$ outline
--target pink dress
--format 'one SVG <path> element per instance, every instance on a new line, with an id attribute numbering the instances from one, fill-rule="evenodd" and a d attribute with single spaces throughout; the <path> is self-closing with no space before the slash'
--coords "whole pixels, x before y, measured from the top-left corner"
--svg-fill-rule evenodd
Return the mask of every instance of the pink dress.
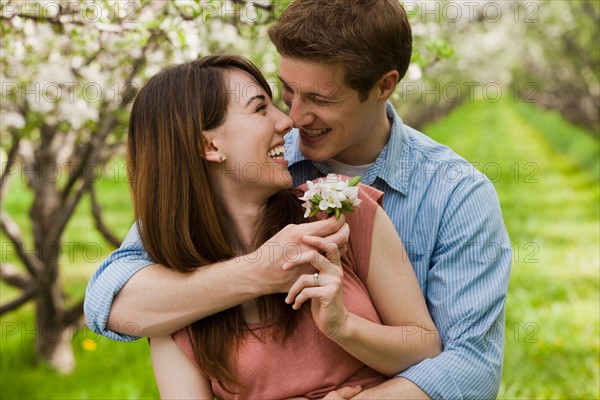
<path id="1" fill-rule="evenodd" d="M 298 312 L 302 313 L 296 331 L 286 342 L 280 343 L 271 338 L 269 328 L 255 324 L 250 324 L 251 329 L 260 337 L 266 339 L 262 341 L 249 332 L 237 353 L 233 354 L 231 365 L 235 365 L 238 381 L 244 386 L 236 389 L 238 393 L 233 395 L 224 391 L 215 380 L 211 380 L 214 395 L 220 399 L 281 399 L 299 396 L 310 398 L 321 398 L 331 391 L 346 386 L 355 386 L 360 385 L 365 389 L 384 382 L 387 377 L 366 366 L 320 332 L 311 316 L 310 307 L 304 307 Z M 347 254 L 341 259 L 344 272 L 343 295 L 344 304 L 350 312 L 377 323 L 381 323 L 365 285 L 368 276 L 373 223 L 376 210 L 382 199 L 383 193 L 366 185 L 360 185 L 359 196 L 363 201 L 361 205 L 354 213 L 345 215 L 351 231 Z M 173 339 L 192 360 L 197 364 L 188 327 L 173 334 Z"/>

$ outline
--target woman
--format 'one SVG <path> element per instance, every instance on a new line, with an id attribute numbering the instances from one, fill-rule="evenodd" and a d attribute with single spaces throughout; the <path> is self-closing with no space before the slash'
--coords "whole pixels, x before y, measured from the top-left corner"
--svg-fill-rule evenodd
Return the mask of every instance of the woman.
<path id="1" fill-rule="evenodd" d="M 337 248 L 314 236 L 303 239 L 316 249 L 293 257 L 282 269 L 312 264 L 319 273 L 301 276 L 287 295 L 264 296 L 199 321 L 169 337 L 151 338 L 150 343 L 155 373 L 161 396 L 176 398 L 285 398 L 296 397 L 319 398 L 342 386 L 374 386 L 414 364 L 441 351 L 441 342 L 427 309 L 417 281 L 393 225 L 377 203 L 382 195 L 368 186 L 361 186 L 362 206 L 347 219 L 352 231 L 347 253 L 341 258 Z M 237 56 L 211 56 L 169 68 L 152 78 L 139 93 L 133 105 L 128 134 L 128 162 L 135 212 L 143 244 L 154 261 L 181 271 L 191 271 L 201 266 L 251 253 L 289 224 L 302 224 L 304 211 L 297 197 L 302 193 L 290 188 L 292 182 L 284 157 L 284 135 L 292 128 L 292 120 L 271 104 L 271 90 L 259 70 L 247 60 Z"/>

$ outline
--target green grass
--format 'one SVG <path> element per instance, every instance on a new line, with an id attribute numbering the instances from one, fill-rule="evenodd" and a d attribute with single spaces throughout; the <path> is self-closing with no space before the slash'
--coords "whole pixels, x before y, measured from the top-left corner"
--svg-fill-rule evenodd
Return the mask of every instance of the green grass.
<path id="1" fill-rule="evenodd" d="M 446 144 L 488 173 L 497 190 L 514 253 L 506 312 L 505 364 L 499 398 L 561 399 L 600 398 L 599 367 L 600 344 L 599 251 L 599 188 L 597 176 L 598 142 L 556 116 L 522 104 L 478 102 L 462 106 L 441 121 L 426 128 L 426 133 L 436 140 Z M 595 149 L 596 159 L 590 156 L 590 149 Z"/>
<path id="2" fill-rule="evenodd" d="M 541 131 L 550 146 L 559 153 L 571 156 L 577 165 L 591 172 L 596 179 L 600 179 L 600 141 L 590 132 L 586 131 L 582 128 L 566 122 L 557 111 L 547 111 L 541 112 L 532 104 L 520 102 L 515 104 L 514 110 L 518 112 L 521 117 Z"/>
<path id="3" fill-rule="evenodd" d="M 86 328 L 74 333 L 72 341 L 77 367 L 72 374 L 65 376 L 57 373 L 35 360 L 34 309 L 32 303 L 0 318 L 2 333 L 0 340 L 0 399 L 120 399 L 157 398 L 158 394 L 152 372 L 147 342 L 143 340 L 124 344 L 95 335 Z M 91 215 L 89 197 L 85 196 L 80 203 L 63 236 L 64 249 L 61 255 L 61 277 L 68 296 L 67 302 L 72 303 L 83 297 L 89 277 L 101 262 L 113 249 L 95 229 Z M 110 162 L 96 186 L 99 200 L 104 209 L 105 222 L 119 238 L 124 238 L 134 219 L 127 185 L 124 181 L 123 163 L 120 159 L 117 164 Z M 22 230 L 30 251 L 32 248 L 28 211 L 33 199 L 32 194 L 21 181 L 20 176 L 16 176 L 11 180 L 7 197 L 2 207 L 8 210 Z M 0 282 L 0 301 L 5 302 L 17 296 L 18 291 Z M 0 241 L 3 250 L 2 261 L 18 264 L 16 258 L 4 250 L 8 244 L 5 236 L 0 233 Z"/>
<path id="4" fill-rule="evenodd" d="M 21 322 L 8 322 L 3 320 L 2 339 L 2 356 L 0 360 L 1 399 L 128 399 L 159 398 L 152 372 L 148 344 L 144 339 L 131 343 L 119 343 L 96 335 L 87 329 L 78 331 L 71 340 L 77 365 L 75 372 L 65 376 L 53 371 L 41 363 L 36 364 L 32 339 L 33 324 L 26 314 L 21 314 L 20 318 Z"/>
<path id="5" fill-rule="evenodd" d="M 439 122 L 426 128 L 426 133 L 435 139 L 450 146 L 490 176 L 497 190 L 514 251 L 506 317 L 506 347 L 503 377 L 499 399 L 587 399 L 600 397 L 599 258 L 599 202 L 598 165 L 589 149 L 597 149 L 597 141 L 553 114 L 511 102 L 487 103 L 482 101 L 463 105 Z M 158 396 L 152 374 L 147 343 L 143 340 L 125 345 L 98 337 L 85 330 L 76 334 L 72 341 L 78 366 L 71 375 L 61 376 L 34 361 L 33 307 L 29 305 L 0 319 L 2 327 L 0 367 L 0 399 L 44 398 L 65 399 L 95 399 L 154 398 Z M 74 256 L 63 258 L 61 274 L 71 298 L 82 296 L 88 278 L 100 261 L 83 255 L 85 244 L 98 243 L 102 249 L 101 259 L 109 253 L 109 247 L 95 231 L 89 212 L 89 201 L 85 198 L 70 222 L 63 242 L 73 242 Z M 132 220 L 130 199 L 120 166 L 120 176 L 115 177 L 115 168 L 108 170 L 99 184 L 98 195 L 106 211 L 107 223 L 123 238 Z M 27 211 L 32 198 L 17 178 L 12 184 L 4 206 L 23 228 L 28 228 Z M 0 299 L 4 302 L 17 293 L 0 283 Z M 95 346 L 83 341 L 88 337 Z M 17 262 L 9 255 L 8 262 Z M 0 236 L 1 244 L 7 239 Z"/>

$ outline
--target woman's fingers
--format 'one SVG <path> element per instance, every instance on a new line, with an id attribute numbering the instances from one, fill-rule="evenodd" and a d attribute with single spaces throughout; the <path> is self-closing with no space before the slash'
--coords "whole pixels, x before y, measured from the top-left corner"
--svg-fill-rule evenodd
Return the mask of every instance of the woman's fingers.
<path id="1" fill-rule="evenodd" d="M 314 274 L 309 274 L 300 276 L 297 281 L 293 284 L 288 293 L 285 300 L 286 304 L 291 304 L 296 298 L 296 297 L 303 289 L 311 287 L 320 286 L 325 282 L 320 281 L 320 275 L 317 273 Z"/>
<path id="2" fill-rule="evenodd" d="M 292 286 L 286 297 L 285 302 L 289 304 L 294 303 L 294 309 L 299 309 L 302 303 L 309 298 L 321 298 L 328 295 L 333 298 L 338 290 L 342 286 L 343 278 L 343 274 L 314 273 L 302 275 Z M 327 289 L 324 291 L 320 291 L 308 290 L 311 289 L 316 289 L 319 288 Z"/>
<path id="3" fill-rule="evenodd" d="M 312 246 L 325 253 L 326 258 L 330 260 L 333 264 L 340 264 L 340 254 L 337 243 L 331 241 L 326 238 L 315 236 L 311 236 L 307 235 L 303 237 L 303 242 Z"/>
<path id="4" fill-rule="evenodd" d="M 350 233 L 350 229 L 348 224 L 344 222 L 337 231 L 332 233 L 328 235 L 317 235 L 309 233 L 305 235 L 313 236 L 317 236 L 321 237 L 328 242 L 333 242 L 338 246 L 340 254 L 342 255 L 346 253 L 347 245 L 349 238 Z M 344 215 L 342 214 L 338 223 L 339 224 L 341 220 L 345 221 Z"/>
<path id="5" fill-rule="evenodd" d="M 332 235 L 340 240 L 343 240 L 345 231 L 344 231 L 339 235 L 335 235 L 345 224 L 345 216 L 342 214 L 339 219 L 333 216 L 326 219 L 316 221 L 298 225 L 299 229 L 301 229 L 306 234 L 316 236 L 328 236 Z"/>
<path id="6" fill-rule="evenodd" d="M 293 304 L 293 309 L 298 310 L 307 299 L 318 299 L 322 300 L 326 298 L 333 299 L 338 291 L 340 290 L 343 279 L 343 273 L 340 263 L 340 257 L 337 245 L 327 241 L 319 237 L 309 236 L 305 236 L 303 240 L 321 251 L 325 252 L 326 256 L 321 255 L 318 251 L 306 251 L 284 264 L 283 269 L 287 270 L 295 266 L 308 264 L 312 265 L 319 271 L 313 274 L 305 274 L 300 276 L 290 289 L 286 297 L 285 302 L 289 304 Z"/>
<path id="7" fill-rule="evenodd" d="M 323 400 L 339 400 L 350 399 L 360 393 L 362 390 L 361 386 L 351 387 L 347 386 L 332 392 L 331 392 L 324 397 Z"/>
<path id="8" fill-rule="evenodd" d="M 305 243 L 309 244 L 322 251 L 325 252 L 325 256 L 314 250 L 305 251 L 288 258 L 283 266 L 284 271 L 298 265 L 311 264 L 320 271 L 328 270 L 332 265 L 336 265 L 338 269 L 341 266 L 340 255 L 337 245 L 334 243 L 326 241 L 319 237 L 305 236 Z"/>
<path id="9" fill-rule="evenodd" d="M 302 304 L 308 300 L 314 299 L 327 302 L 331 301 L 335 296 L 335 291 L 329 287 L 321 286 L 316 287 L 304 287 L 301 291 L 295 298 L 292 308 L 295 310 L 299 310 L 302 306 Z"/>
<path id="10" fill-rule="evenodd" d="M 315 250 L 309 250 L 301 253 L 289 258 L 282 268 L 285 270 L 288 270 L 298 265 L 311 264 L 320 271 L 322 270 L 329 261 L 327 258 L 320 254 Z"/>
<path id="11" fill-rule="evenodd" d="M 293 286 L 285 300 L 289 304 L 293 303 L 293 309 L 298 310 L 306 300 L 312 299 L 316 299 L 324 304 L 331 303 L 341 289 L 343 278 L 327 274 L 314 274 L 310 275 L 303 275 Z"/>

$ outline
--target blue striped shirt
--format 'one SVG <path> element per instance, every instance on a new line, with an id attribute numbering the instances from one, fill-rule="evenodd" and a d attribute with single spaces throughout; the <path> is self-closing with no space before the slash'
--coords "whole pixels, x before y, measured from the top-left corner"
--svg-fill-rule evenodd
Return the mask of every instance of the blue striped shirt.
<path id="1" fill-rule="evenodd" d="M 390 139 L 373 164 L 364 174 L 362 181 L 384 192 L 384 207 L 394 224 L 405 247 L 426 300 L 429 310 L 442 338 L 444 351 L 439 356 L 422 361 L 399 375 L 413 382 L 434 399 L 474 399 L 495 398 L 500 384 L 504 339 L 504 311 L 511 261 L 511 248 L 495 190 L 488 178 L 451 150 L 402 123 L 389 102 L 386 110 L 392 123 Z M 106 330 L 106 323 L 113 297 L 133 274 L 153 262 L 146 253 L 134 226 L 121 247 L 107 258 L 92 277 L 87 289 L 85 308 L 88 325 L 96 332 L 117 340 L 132 340 L 137 338 Z M 327 164 L 312 162 L 304 158 L 298 149 L 298 132 L 294 131 L 286 137 L 287 155 L 295 186 L 331 172 Z"/>

